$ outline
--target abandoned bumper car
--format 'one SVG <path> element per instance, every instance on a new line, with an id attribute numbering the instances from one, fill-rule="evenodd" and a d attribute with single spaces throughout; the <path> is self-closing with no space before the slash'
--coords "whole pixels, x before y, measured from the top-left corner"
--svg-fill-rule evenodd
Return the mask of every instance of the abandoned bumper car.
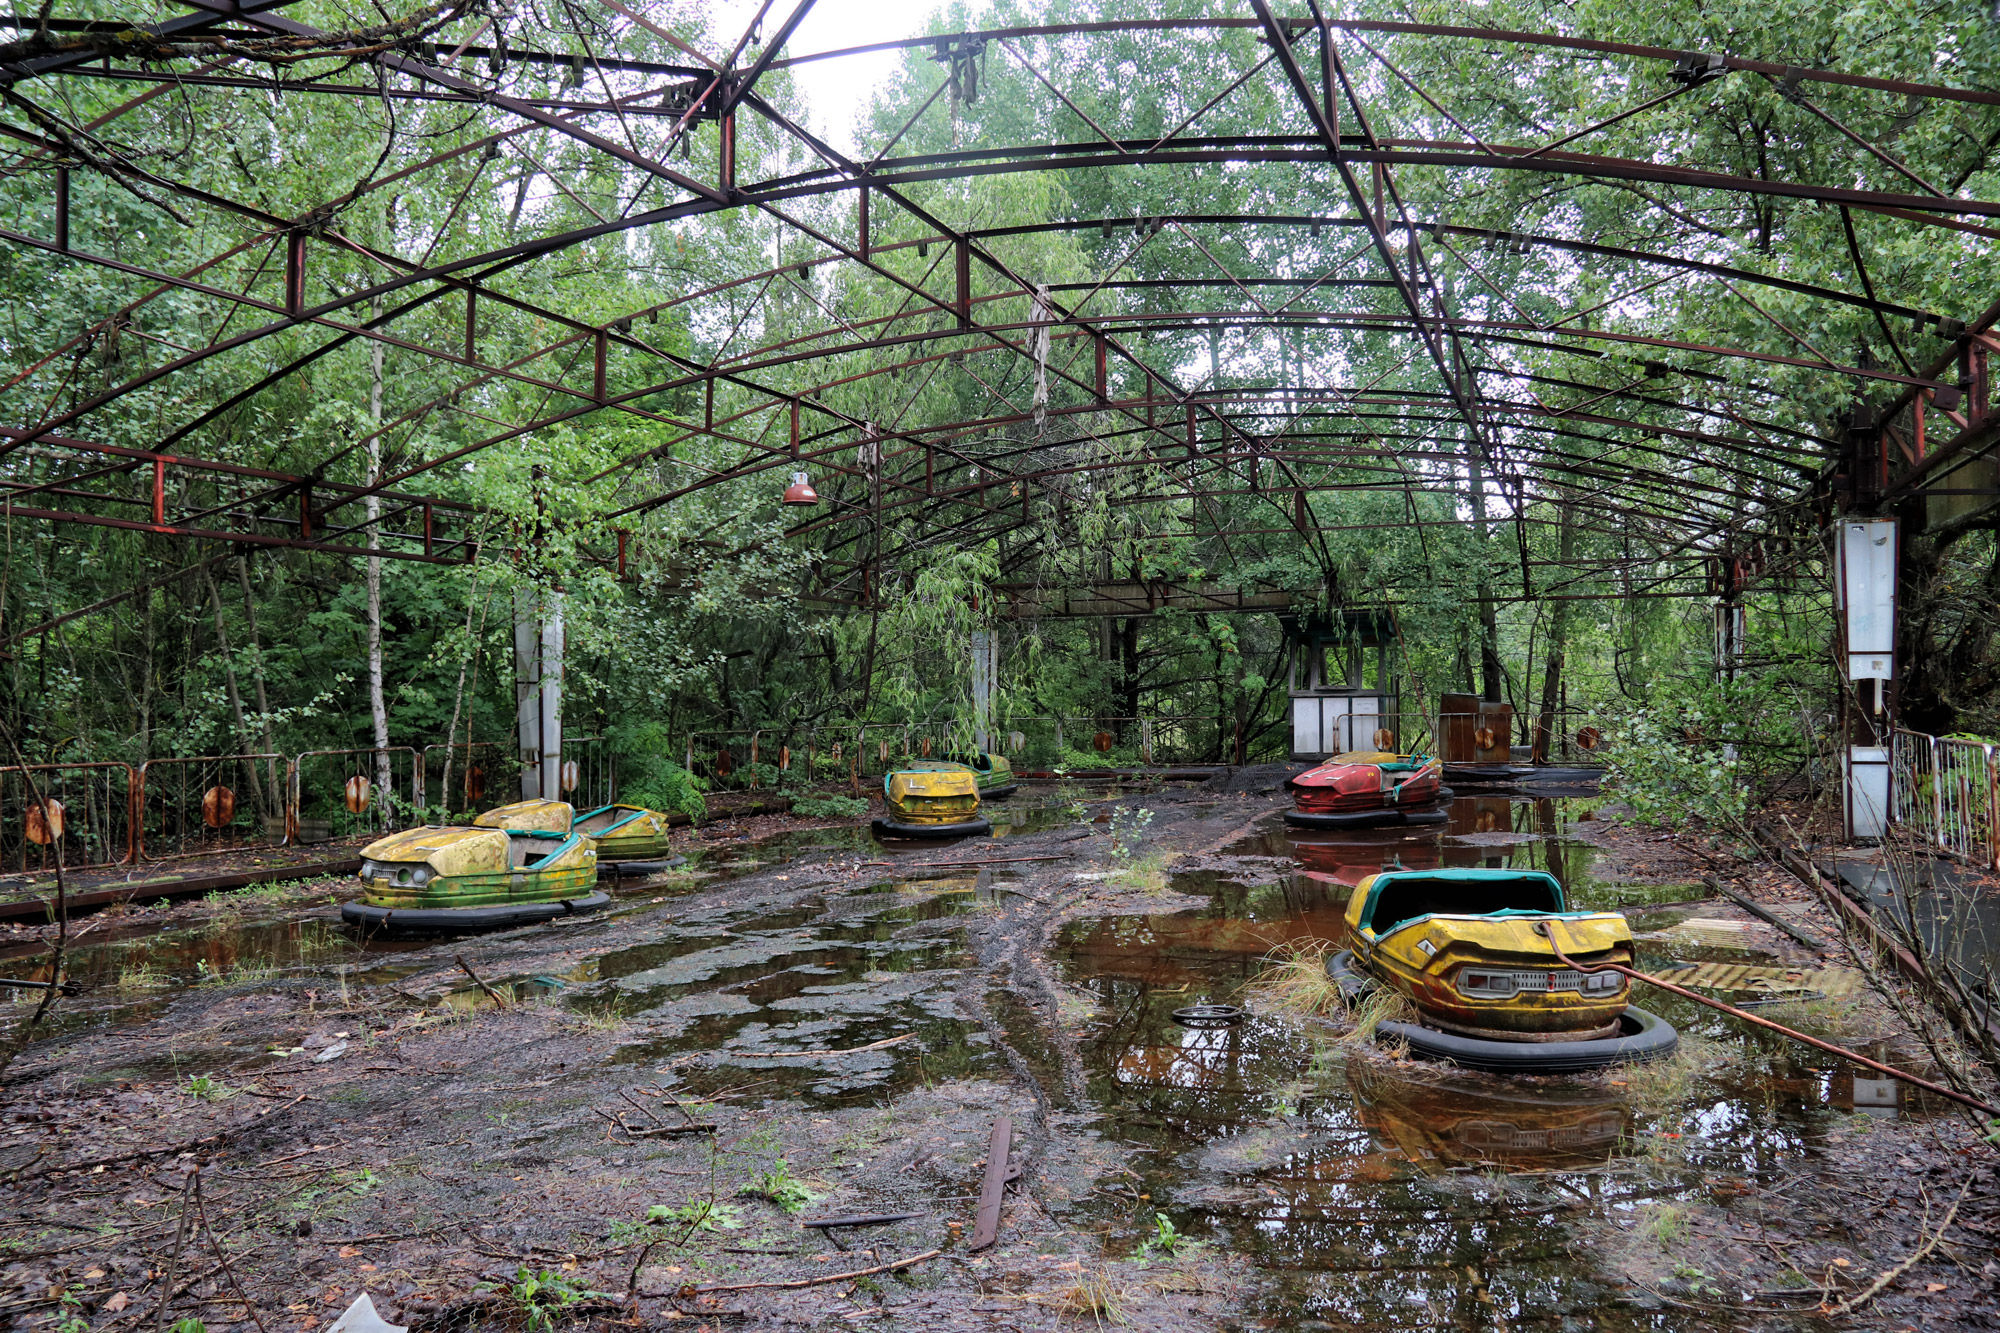
<path id="1" fill-rule="evenodd" d="M 874 820 L 871 828 L 878 838 L 946 838 L 991 833 L 991 823 L 979 813 L 980 798 L 974 772 L 963 764 L 949 762 L 911 764 L 891 771 L 884 777 L 885 816 Z"/>
<path id="2" fill-rule="evenodd" d="M 1009 761 L 1005 756 L 983 751 L 956 752 L 947 756 L 949 761 L 965 765 L 973 774 L 981 801 L 1003 799 L 1014 794 L 1019 787 Z"/>
<path id="3" fill-rule="evenodd" d="M 610 868 L 615 874 L 636 875 L 660 873 L 682 863 L 683 858 L 668 857 L 669 816 L 643 807 L 613 803 L 577 816 L 568 802 L 532 798 L 487 811 L 473 819 L 477 827 L 581 833 L 594 841 L 600 870 Z"/>
<path id="4" fill-rule="evenodd" d="M 1312 828 L 1358 828 L 1444 822 L 1447 817 L 1442 804 L 1453 794 L 1441 784 L 1442 764 L 1428 755 L 1357 751 L 1340 754 L 1287 782 L 1296 807 L 1283 815 L 1289 825 Z"/>
<path id="5" fill-rule="evenodd" d="M 597 853 L 592 839 L 584 833 L 535 829 L 427 826 L 395 833 L 363 849 L 361 900 L 342 905 L 342 918 L 351 924 L 400 932 L 468 931 L 524 925 L 606 906 L 610 895 L 596 889 Z"/>
<path id="6" fill-rule="evenodd" d="M 1636 951 L 1628 924 L 1620 913 L 1568 911 L 1561 885 L 1547 873 L 1503 869 L 1387 871 L 1367 876 L 1352 890 L 1344 920 L 1346 948 L 1330 957 L 1329 970 L 1350 996 L 1379 985 L 1404 995 L 1417 1010 L 1418 1022 L 1381 1022 L 1376 1038 L 1405 1041 L 1414 1054 L 1491 1072 L 1560 1073 L 1657 1058 L 1675 1050 L 1678 1032 L 1661 1018 L 1629 1004 L 1629 982 L 1618 972 L 1577 971 L 1560 963 L 1549 932 L 1558 933 L 1563 953 L 1585 969 L 1609 962 L 1631 966 Z"/>

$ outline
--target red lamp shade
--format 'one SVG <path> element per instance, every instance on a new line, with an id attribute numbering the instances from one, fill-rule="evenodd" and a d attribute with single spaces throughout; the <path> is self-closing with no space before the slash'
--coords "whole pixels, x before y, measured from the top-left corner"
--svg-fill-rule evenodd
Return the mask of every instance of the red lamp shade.
<path id="1" fill-rule="evenodd" d="M 819 497 L 809 482 L 805 472 L 794 472 L 792 476 L 792 483 L 784 492 L 782 502 L 787 505 L 813 505 L 819 503 Z"/>

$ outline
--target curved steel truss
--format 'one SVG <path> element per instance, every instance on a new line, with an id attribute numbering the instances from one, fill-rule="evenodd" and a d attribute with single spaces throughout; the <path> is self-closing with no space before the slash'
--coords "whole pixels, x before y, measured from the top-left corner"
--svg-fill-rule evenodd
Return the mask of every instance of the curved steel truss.
<path id="1" fill-rule="evenodd" d="M 0 68 L 18 223 L 0 230 L 9 246 L 102 271 L 124 297 L 17 362 L 0 417 L 13 514 L 352 552 L 365 525 L 390 556 L 470 559 L 471 506 L 415 493 L 487 449 L 557 428 L 625 422 L 640 447 L 592 480 L 588 506 L 625 536 L 678 499 L 762 475 L 807 469 L 830 504 L 791 529 L 820 536 L 820 596 L 864 601 L 896 548 L 1033 528 L 1118 476 L 1116 500 L 1228 541 L 1272 536 L 1324 552 L 1329 533 L 1373 526 L 1547 521 L 1530 506 L 1555 497 L 1587 528 L 1650 535 L 1649 565 L 1683 569 L 1761 541 L 1773 564 L 1841 509 L 1952 495 L 1951 522 L 1985 521 L 1994 491 L 1985 357 L 2000 308 L 1976 289 L 2000 204 L 1968 193 L 2000 133 L 2000 92 L 1533 32 L 1277 13 L 1268 0 L 1214 18 L 1110 21 L 946 33 L 895 44 L 920 54 L 905 123 L 877 126 L 864 160 L 819 139 L 786 110 L 781 71 L 864 53 L 786 49 L 806 9 L 711 52 L 619 0 L 585 0 L 509 37 L 486 10 L 440 4 L 373 28 L 325 32 L 287 0 L 189 0 L 201 8 L 141 26 L 52 22 L 9 45 Z M 275 203 L 206 131 L 249 98 L 368 108 L 393 128 L 377 167 L 312 199 Z M 378 349 L 400 368 L 378 418 L 305 469 L 281 471 L 223 458 L 214 441 L 342 349 Z M 595 288 L 568 300 L 558 268 L 624 246 L 683 254 L 756 231 L 764 259 L 698 284 L 669 275 L 614 309 Z M 69 197 L 85 171 L 186 233 L 192 262 L 171 268 L 76 225 Z M 1969 144 L 1956 180 L 1898 154 L 1896 135 L 1930 114 Z M 1968 304 L 1936 309 L 1939 284 L 1908 264 L 1868 264 L 1914 238 L 1963 271 Z M 1582 88 L 1555 124 L 1495 97 L 1494 65 L 1515 83 Z M 420 182 L 450 211 L 385 229 L 353 221 Z M 135 152 L 172 102 L 195 129 L 178 154 Z M 1846 248 L 1831 261 L 1787 253 L 1804 216 Z M 1260 497 L 1263 522 L 1203 520 L 1223 495 Z M 1105 72 L 1157 76 L 1172 53 L 1175 88 L 1128 96 Z M 507 239 L 465 221 L 514 192 Z M 1413 494 L 1472 495 L 1446 516 L 1419 517 Z M 164 334 L 169 307 L 209 330 L 197 345 Z M 1714 341 L 1688 336 L 1689 309 L 1714 308 Z M 147 349 L 130 374 L 108 353 L 124 339 Z M 1565 586 L 1532 573 L 1522 544 L 1523 595 Z M 1586 220 L 1616 207 L 1631 219 L 1618 235 Z M 1362 509 L 1320 503 L 1332 492 L 1380 498 Z M 100 388 L 80 388 L 91 357 L 111 365 Z"/>

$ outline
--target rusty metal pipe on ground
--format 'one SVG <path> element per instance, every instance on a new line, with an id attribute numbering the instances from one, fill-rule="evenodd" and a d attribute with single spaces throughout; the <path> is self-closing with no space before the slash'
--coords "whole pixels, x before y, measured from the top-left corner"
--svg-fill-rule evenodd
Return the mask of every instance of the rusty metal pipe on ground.
<path id="1" fill-rule="evenodd" d="M 1534 930 L 1548 939 L 1558 960 L 1575 971 L 1586 974 L 1613 971 L 1727 1014 L 1976 1110 L 1989 1117 L 2000 1118 L 2000 1109 L 1973 1097 L 1825 1041 L 1794 1030 L 1739 1008 L 1617 963 L 1584 966 L 1569 958 L 1555 938 L 1552 921 L 1535 923 Z"/>

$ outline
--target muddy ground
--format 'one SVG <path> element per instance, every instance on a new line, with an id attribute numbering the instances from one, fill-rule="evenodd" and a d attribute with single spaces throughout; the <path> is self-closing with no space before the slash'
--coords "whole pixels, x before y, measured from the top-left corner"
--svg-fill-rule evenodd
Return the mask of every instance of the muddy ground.
<path id="1" fill-rule="evenodd" d="M 995 838 L 888 850 L 854 827 L 769 818 L 687 834 L 684 872 L 621 886 L 608 913 L 471 940 L 364 943 L 337 924 L 344 884 L 320 883 L 91 919 L 73 968 L 93 989 L 68 999 L 8 1068 L 0 1134 L 0 1307 L 18 1328 L 141 1330 L 193 1318 L 212 1328 L 325 1330 L 364 1291 L 392 1325 L 463 1328 L 1247 1329 L 1988 1327 L 1996 1318 L 1994 1149 L 1946 1106 L 1672 997 L 1649 1003 L 1684 1031 L 1674 1061 L 1584 1078 L 1511 1079 L 1441 1070 L 1358 1040 L 1345 1017 L 1295 1017 L 1251 985 L 1273 949 L 1332 933 L 1351 882 L 1382 865 L 1531 865 L 1557 873 L 1579 904 L 1627 909 L 1650 967 L 1754 971 L 1769 1012 L 1894 1059 L 1923 1060 L 1836 946 L 1817 954 L 1710 894 L 1701 876 L 1717 873 L 1831 944 L 1832 924 L 1796 885 L 1701 842 L 1626 828 L 1588 794 L 1461 796 L 1445 828 L 1288 836 L 1273 774 L 1246 770 L 1201 787 L 1028 789 L 997 813 Z M 990 1132 L 1006 1115 L 1019 1170 L 992 1249 L 968 1251 Z M 1185 1027 L 1172 1012 L 1205 1001 L 1247 1009 L 1234 1027 Z M 45 941 L 16 937 L 7 974 L 34 977 Z M 902 1213 L 890 1224 L 814 1230 L 803 1219 Z"/>

